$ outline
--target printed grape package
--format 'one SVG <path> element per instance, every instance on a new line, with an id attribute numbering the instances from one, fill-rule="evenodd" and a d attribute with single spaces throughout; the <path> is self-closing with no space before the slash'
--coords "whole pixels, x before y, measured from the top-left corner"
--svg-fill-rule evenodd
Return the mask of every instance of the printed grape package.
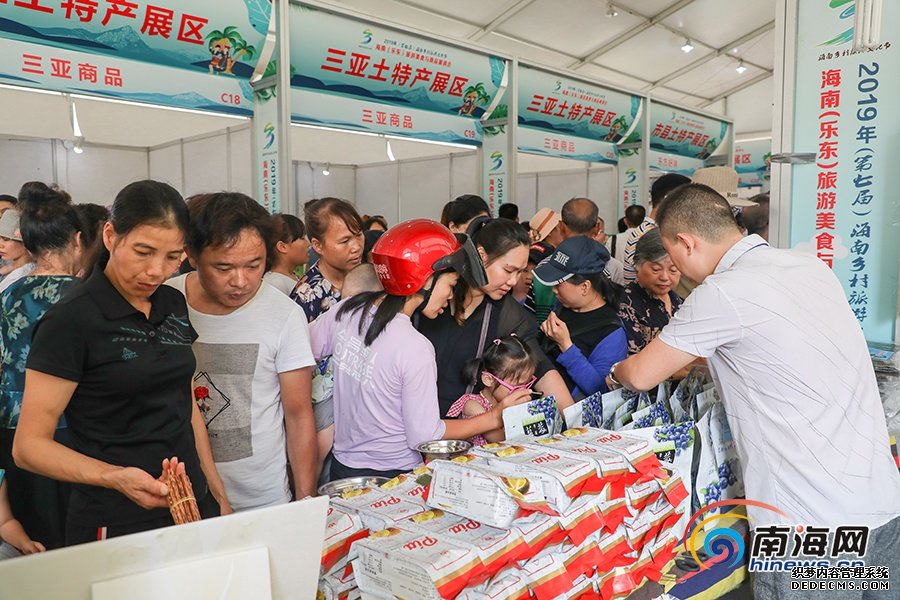
<path id="1" fill-rule="evenodd" d="M 522 436 L 528 436 L 538 438 L 554 435 L 562 431 L 563 427 L 563 420 L 562 415 L 553 396 L 535 399 L 525 403 L 504 409 L 502 414 L 506 439 L 516 438 Z"/>
<path id="2" fill-rule="evenodd" d="M 440 537 L 422 531 L 410 532 L 398 527 L 391 527 L 353 544 L 358 557 L 351 562 L 358 587 L 365 594 L 393 597 L 433 600 L 454 598 L 472 579 L 480 574 L 481 563 L 474 549 L 453 544 Z"/>
<path id="3" fill-rule="evenodd" d="M 546 498 L 540 485 L 534 484 L 529 478 L 504 474 L 493 470 L 484 458 L 469 454 L 448 461 L 436 461 L 432 462 L 433 474 L 427 505 L 498 528 L 508 528 L 523 511 L 549 512 Z"/>
<path id="4" fill-rule="evenodd" d="M 603 485 L 598 477 L 595 464 L 577 455 L 557 452 L 532 446 L 519 445 L 512 440 L 504 443 L 494 443 L 473 449 L 472 454 L 486 459 L 491 469 L 508 476 L 519 477 L 528 477 L 531 481 L 540 485 L 550 506 L 557 514 L 567 509 L 575 497 L 582 493 L 598 493 Z"/>

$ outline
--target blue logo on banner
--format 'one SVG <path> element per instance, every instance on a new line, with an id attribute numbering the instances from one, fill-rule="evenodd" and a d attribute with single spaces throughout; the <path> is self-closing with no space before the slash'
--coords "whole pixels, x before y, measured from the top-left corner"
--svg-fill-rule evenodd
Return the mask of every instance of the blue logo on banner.
<path id="1" fill-rule="evenodd" d="M 266 142 L 263 149 L 267 149 L 271 148 L 275 141 L 275 127 L 271 122 L 267 122 L 265 125 L 263 130 L 266 136 Z"/>
<path id="2" fill-rule="evenodd" d="M 502 167 L 503 163 L 503 155 L 501 151 L 495 151 L 491 153 L 490 158 L 492 159 L 493 163 L 490 169 L 491 172 L 497 171 Z"/>

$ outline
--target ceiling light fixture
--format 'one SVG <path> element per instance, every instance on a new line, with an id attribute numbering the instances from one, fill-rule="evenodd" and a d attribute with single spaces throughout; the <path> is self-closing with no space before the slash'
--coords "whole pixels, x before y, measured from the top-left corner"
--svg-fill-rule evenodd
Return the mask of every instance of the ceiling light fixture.
<path id="1" fill-rule="evenodd" d="M 685 53 L 690 53 L 694 48 L 690 39 L 691 38 L 686 38 L 685 43 L 681 46 L 681 50 Z"/>
<path id="2" fill-rule="evenodd" d="M 606 13 L 606 17 L 609 18 L 613 18 L 617 17 L 619 13 L 618 12 L 614 5 L 610 2 L 609 1 Z"/>
<path id="3" fill-rule="evenodd" d="M 323 167 L 322 174 L 325 176 L 329 176 L 330 174 L 330 166 L 327 162 L 324 168 Z"/>
<path id="4" fill-rule="evenodd" d="M 739 74 L 742 74 L 747 71 L 747 67 L 744 66 L 743 60 L 741 60 L 736 68 L 736 72 Z"/>

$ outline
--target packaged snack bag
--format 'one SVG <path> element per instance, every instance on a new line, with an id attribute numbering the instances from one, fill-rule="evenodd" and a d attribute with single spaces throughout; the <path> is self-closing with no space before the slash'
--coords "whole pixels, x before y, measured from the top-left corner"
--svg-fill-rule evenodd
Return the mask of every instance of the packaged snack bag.
<path id="1" fill-rule="evenodd" d="M 638 582 L 635 582 L 631 572 L 628 568 L 623 567 L 619 567 L 605 572 L 598 571 L 596 583 L 600 597 L 604 600 L 619 600 L 625 598 L 638 587 Z"/>
<path id="2" fill-rule="evenodd" d="M 611 532 L 604 531 L 591 537 L 589 541 L 595 541 L 600 551 L 601 558 L 597 565 L 597 569 L 598 573 L 608 571 L 618 567 L 624 567 L 629 566 L 636 561 L 637 556 L 632 554 L 633 550 L 630 546 L 625 536 L 624 525 L 615 531 Z"/>
<path id="3" fill-rule="evenodd" d="M 516 518 L 526 511 L 550 511 L 541 486 L 522 476 L 500 473 L 492 469 L 483 458 L 467 455 L 448 461 L 436 461 L 432 463 L 433 475 L 427 505 L 498 528 L 508 528 Z"/>
<path id="4" fill-rule="evenodd" d="M 602 554 L 596 542 L 592 541 L 578 545 L 573 544 L 566 542 L 559 548 L 560 555 L 573 582 L 583 576 L 588 577 L 592 577 L 596 569 L 597 564 L 602 560 Z"/>
<path id="5" fill-rule="evenodd" d="M 472 454 L 486 458 L 491 469 L 509 476 L 524 476 L 542 486 L 544 495 L 550 505 L 557 513 L 565 509 L 571 504 L 572 498 L 577 497 L 586 487 L 588 492 L 597 492 L 602 488 L 602 484 L 597 476 L 596 467 L 590 462 L 576 455 L 560 453 L 517 444 L 514 440 L 509 442 L 488 444 L 472 450 Z"/>
<path id="6" fill-rule="evenodd" d="M 347 568 L 346 573 L 338 573 L 324 576 L 320 579 L 317 593 L 316 600 L 349 600 L 352 592 L 358 590 L 352 570 Z"/>
<path id="7" fill-rule="evenodd" d="M 723 404 L 721 402 L 717 402 L 710 407 L 709 426 L 713 452 L 715 457 L 719 479 L 720 499 L 730 499 L 743 497 L 745 493 L 740 462 Z"/>
<path id="8" fill-rule="evenodd" d="M 597 446 L 590 445 L 563 435 L 558 435 L 552 437 L 525 443 L 523 445 L 557 453 L 570 453 L 594 464 L 598 478 L 603 482 L 609 483 L 636 471 L 627 459 L 619 453 L 612 450 L 607 450 Z"/>
<path id="9" fill-rule="evenodd" d="M 455 544 L 474 549 L 481 561 L 485 578 L 491 577 L 504 568 L 514 563 L 529 550 L 522 535 L 514 529 L 501 529 L 480 523 L 472 519 L 468 519 L 449 514 L 439 509 L 431 509 L 412 517 L 402 524 L 402 528 L 432 533 Z"/>
<path id="10" fill-rule="evenodd" d="M 578 545 L 582 544 L 588 537 L 602 529 L 605 523 L 603 516 L 598 508 L 598 496 L 583 495 L 575 500 L 565 512 L 561 513 L 558 520 L 561 527 L 566 531 L 566 535 L 573 544 Z"/>
<path id="11" fill-rule="evenodd" d="M 403 520 L 426 509 L 425 505 L 419 501 L 409 500 L 393 494 L 379 488 L 371 487 L 353 489 L 346 492 L 339 498 L 332 498 L 331 504 L 355 512 L 361 517 L 363 525 L 371 531 L 378 531 Z"/>
<path id="12" fill-rule="evenodd" d="M 582 427 L 601 427 L 603 423 L 602 393 L 598 392 L 575 403 L 563 411 L 567 428 Z"/>
<path id="13" fill-rule="evenodd" d="M 563 418 L 553 395 L 542 398 L 535 399 L 526 403 L 507 408 L 503 412 L 503 420 L 506 439 L 510 439 L 525 436 L 536 438 L 551 436 L 561 432 L 563 428 Z"/>
<path id="14" fill-rule="evenodd" d="M 369 530 L 363 526 L 361 518 L 352 510 L 333 504 L 328 508 L 321 564 L 323 573 L 330 573 L 344 566 L 352 543 L 369 535 Z"/>
<path id="15" fill-rule="evenodd" d="M 423 465 L 409 473 L 400 475 L 381 485 L 381 489 L 393 495 L 425 505 L 427 498 L 427 492 L 431 479 L 431 469 L 427 466 Z"/>
<path id="16" fill-rule="evenodd" d="M 392 527 L 355 542 L 354 547 L 358 554 L 352 565 L 358 586 L 363 593 L 383 596 L 431 600 L 454 598 L 472 578 L 480 574 L 481 563 L 474 550 L 453 544 L 440 537 L 421 532 L 409 532 L 396 527 Z"/>
<path id="17" fill-rule="evenodd" d="M 583 600 L 590 600 L 594 587 L 593 580 L 590 578 L 585 576 L 581 576 L 572 582 L 571 588 L 553 600 L 572 600 L 576 599 Z"/>
<path id="18" fill-rule="evenodd" d="M 458 596 L 456 600 L 527 600 L 533 597 L 528 586 L 528 580 L 519 568 L 511 567 L 500 572 L 489 581 L 474 588 L 467 588 Z"/>
<path id="19" fill-rule="evenodd" d="M 537 600 L 553 600 L 571 589 L 573 582 L 562 560 L 562 556 L 557 547 L 546 549 L 539 554 L 522 565 L 522 571 L 529 581 L 529 587 Z"/>
<path id="20" fill-rule="evenodd" d="M 559 523 L 559 518 L 538 512 L 534 512 L 525 516 L 516 519 L 509 528 L 521 535 L 529 549 L 517 560 L 521 562 L 534 556 L 548 546 L 560 543 L 566 535 Z"/>
<path id="21" fill-rule="evenodd" d="M 628 434 L 599 429 L 583 428 L 568 429 L 561 435 L 581 442 L 617 452 L 628 460 L 633 467 L 643 476 L 650 477 L 657 477 L 663 475 L 658 460 L 654 453 L 652 445 L 645 440 Z"/>
<path id="22" fill-rule="evenodd" d="M 634 517 L 626 518 L 624 524 L 626 538 L 630 546 L 634 549 L 640 551 L 647 540 L 656 538 L 660 531 L 670 531 L 679 520 L 680 515 L 676 513 L 674 508 L 665 497 L 660 497 Z"/>

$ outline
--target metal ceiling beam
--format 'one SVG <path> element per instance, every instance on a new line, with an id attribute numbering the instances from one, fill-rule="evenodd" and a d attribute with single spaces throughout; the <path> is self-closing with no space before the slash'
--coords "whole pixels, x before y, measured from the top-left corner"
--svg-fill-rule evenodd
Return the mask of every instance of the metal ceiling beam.
<path id="1" fill-rule="evenodd" d="M 631 11 L 629 13 L 646 19 L 644 22 L 636 26 L 609 42 L 591 51 L 586 55 L 567 66 L 571 69 L 576 69 L 592 61 L 603 54 L 615 48 L 640 33 L 656 25 L 669 16 L 675 13 L 694 2 L 696 0 L 681 0 L 651 18 L 647 18 Z"/>
<path id="2" fill-rule="evenodd" d="M 742 45 L 766 33 L 774 28 L 774 20 L 731 42 L 700 58 L 654 82 L 647 88 L 642 91 L 651 91 L 689 72 L 718 57 L 728 53 L 729 49 Z M 771 74 L 773 70 L 744 60 L 745 64 L 748 64 Z"/>
<path id="3" fill-rule="evenodd" d="M 699 107 L 704 108 L 734 94 L 752 86 L 773 76 L 772 73 L 764 72 L 720 94 L 713 98 L 702 103 Z"/>
<path id="4" fill-rule="evenodd" d="M 455 14 L 451 14 L 412 3 L 405 0 L 390 0 L 395 4 L 435 17 L 443 18 L 479 29 L 488 26 L 483 26 L 478 23 L 462 18 Z M 539 43 L 502 32 L 492 31 L 494 35 L 505 38 L 513 42 L 571 59 L 579 58 L 557 48 L 553 48 Z M 608 71 L 649 85 L 653 83 L 632 73 L 627 73 L 602 65 L 595 65 Z M 694 95 L 677 89 L 667 88 L 676 93 L 692 96 Z M 686 5 L 690 3 L 683 0 L 679 4 Z M 336 8 L 340 9 L 339 5 L 335 4 Z M 655 87 L 662 87 L 660 84 Z"/>
<path id="5" fill-rule="evenodd" d="M 477 41 L 486 35 L 492 32 L 502 24 L 520 12 L 535 0 L 520 0 L 511 6 L 511 7 L 504 11 L 489 23 L 468 36 L 467 39 Z"/>

